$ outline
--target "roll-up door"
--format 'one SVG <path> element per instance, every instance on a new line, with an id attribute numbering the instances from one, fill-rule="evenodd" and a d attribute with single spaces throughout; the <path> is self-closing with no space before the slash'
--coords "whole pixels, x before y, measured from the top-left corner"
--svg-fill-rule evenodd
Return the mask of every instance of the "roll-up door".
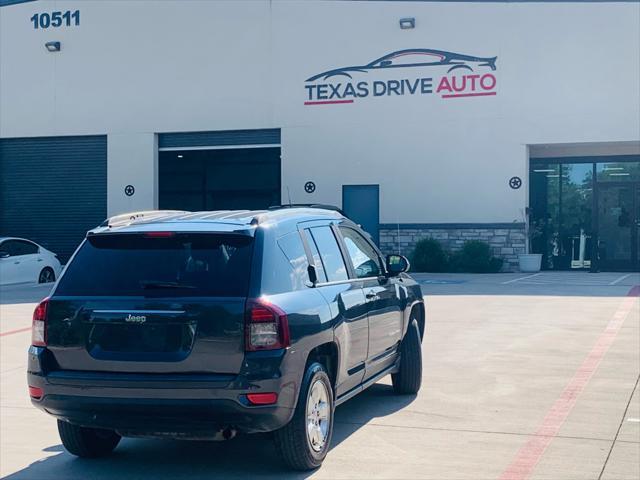
<path id="1" fill-rule="evenodd" d="M 158 135 L 159 151 L 159 206 L 163 209 L 173 209 L 192 210 L 261 209 L 280 203 L 281 187 L 280 129 L 263 129 L 259 130 L 244 130 L 176 133 L 163 133 Z"/>
<path id="2" fill-rule="evenodd" d="M 34 241 L 57 254 L 64 263 L 83 239 L 87 231 L 101 223 L 106 217 L 107 183 L 107 136 L 68 136 L 62 137 L 18 138 L 0 139 L 0 236 L 24 237 Z"/>
<path id="3" fill-rule="evenodd" d="M 162 133 L 157 136 L 160 150 L 180 148 L 207 147 L 238 146 L 249 146 L 268 145 L 279 146 L 281 141 L 281 136 L 280 129 L 259 129 L 255 130 L 240 130 L 197 132 Z"/>

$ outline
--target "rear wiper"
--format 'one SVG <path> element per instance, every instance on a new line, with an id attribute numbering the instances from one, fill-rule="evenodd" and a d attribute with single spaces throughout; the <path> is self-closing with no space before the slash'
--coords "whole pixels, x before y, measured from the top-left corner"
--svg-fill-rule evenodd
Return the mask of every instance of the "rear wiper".
<path id="1" fill-rule="evenodd" d="M 177 282 L 159 281 L 141 281 L 140 284 L 143 289 L 196 289 L 197 287 L 192 285 L 182 284 Z"/>

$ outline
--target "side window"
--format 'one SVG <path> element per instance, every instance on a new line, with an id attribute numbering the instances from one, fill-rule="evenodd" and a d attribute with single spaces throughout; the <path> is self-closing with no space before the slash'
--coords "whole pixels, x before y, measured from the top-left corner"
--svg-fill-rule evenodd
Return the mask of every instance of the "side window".
<path id="1" fill-rule="evenodd" d="M 348 275 L 344 261 L 336 239 L 333 232 L 329 226 L 311 228 L 311 233 L 319 252 L 328 281 L 340 281 L 348 279 Z"/>
<path id="2" fill-rule="evenodd" d="M 2 245 L 2 250 L 7 252 L 10 256 L 18 256 L 22 254 L 20 246 L 20 242 L 13 240 L 7 240 L 9 241 L 5 241 Z"/>
<path id="3" fill-rule="evenodd" d="M 321 258 L 318 249 L 309 229 L 304 229 L 305 234 L 307 243 L 311 251 L 312 256 L 316 271 L 317 276 L 320 283 L 328 281 L 326 276 Z"/>
<path id="4" fill-rule="evenodd" d="M 278 245 L 288 260 L 293 270 L 291 275 L 292 283 L 295 289 L 302 289 L 306 284 L 309 279 L 307 270 L 308 264 L 306 253 L 299 233 L 296 231 L 280 237 L 277 241 Z"/>
<path id="5" fill-rule="evenodd" d="M 38 254 L 38 247 L 34 244 L 30 242 L 20 241 L 16 241 L 16 244 L 18 244 L 18 251 L 21 252 L 17 254 L 22 255 Z"/>
<path id="6" fill-rule="evenodd" d="M 382 271 L 378 255 L 374 248 L 366 241 L 364 237 L 354 230 L 350 228 L 340 227 L 348 253 L 353 265 L 357 278 L 376 277 L 381 275 Z"/>

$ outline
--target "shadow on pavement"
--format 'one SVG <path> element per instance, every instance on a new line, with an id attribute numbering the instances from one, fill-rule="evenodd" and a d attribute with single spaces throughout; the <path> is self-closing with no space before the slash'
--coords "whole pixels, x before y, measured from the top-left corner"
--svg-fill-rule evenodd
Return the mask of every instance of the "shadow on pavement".
<path id="1" fill-rule="evenodd" d="M 21 284 L 0 286 L 0 305 L 33 303 L 36 303 L 49 295 L 54 284 L 52 283 L 48 283 L 46 284 Z"/>
<path id="2" fill-rule="evenodd" d="M 290 472 L 281 462 L 269 434 L 257 434 L 238 437 L 226 442 L 208 442 L 132 439 L 123 439 L 113 455 L 106 458 L 89 460 L 76 458 L 68 454 L 59 443 L 42 450 L 53 455 L 38 461 L 15 473 L 5 476 L 3 480 L 44 480 L 49 479 L 84 480 L 89 478 L 93 480 L 112 479 L 156 479 L 250 478 L 254 477 L 304 479 L 314 472 Z M 377 384 L 336 409 L 336 415 L 332 446 L 334 448 L 371 420 L 389 415 L 407 406 L 414 400 L 415 396 L 399 396 L 394 394 L 391 385 Z"/>

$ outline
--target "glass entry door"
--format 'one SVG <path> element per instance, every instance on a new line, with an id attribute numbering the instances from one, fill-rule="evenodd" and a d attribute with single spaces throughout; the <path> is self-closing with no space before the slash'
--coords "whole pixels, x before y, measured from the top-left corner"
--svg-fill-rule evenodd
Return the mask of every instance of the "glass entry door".
<path id="1" fill-rule="evenodd" d="M 639 243 L 638 232 L 640 221 L 640 183 L 619 183 L 599 184 L 597 198 L 598 244 L 598 254 L 601 270 L 637 270 L 639 265 L 638 258 Z"/>

